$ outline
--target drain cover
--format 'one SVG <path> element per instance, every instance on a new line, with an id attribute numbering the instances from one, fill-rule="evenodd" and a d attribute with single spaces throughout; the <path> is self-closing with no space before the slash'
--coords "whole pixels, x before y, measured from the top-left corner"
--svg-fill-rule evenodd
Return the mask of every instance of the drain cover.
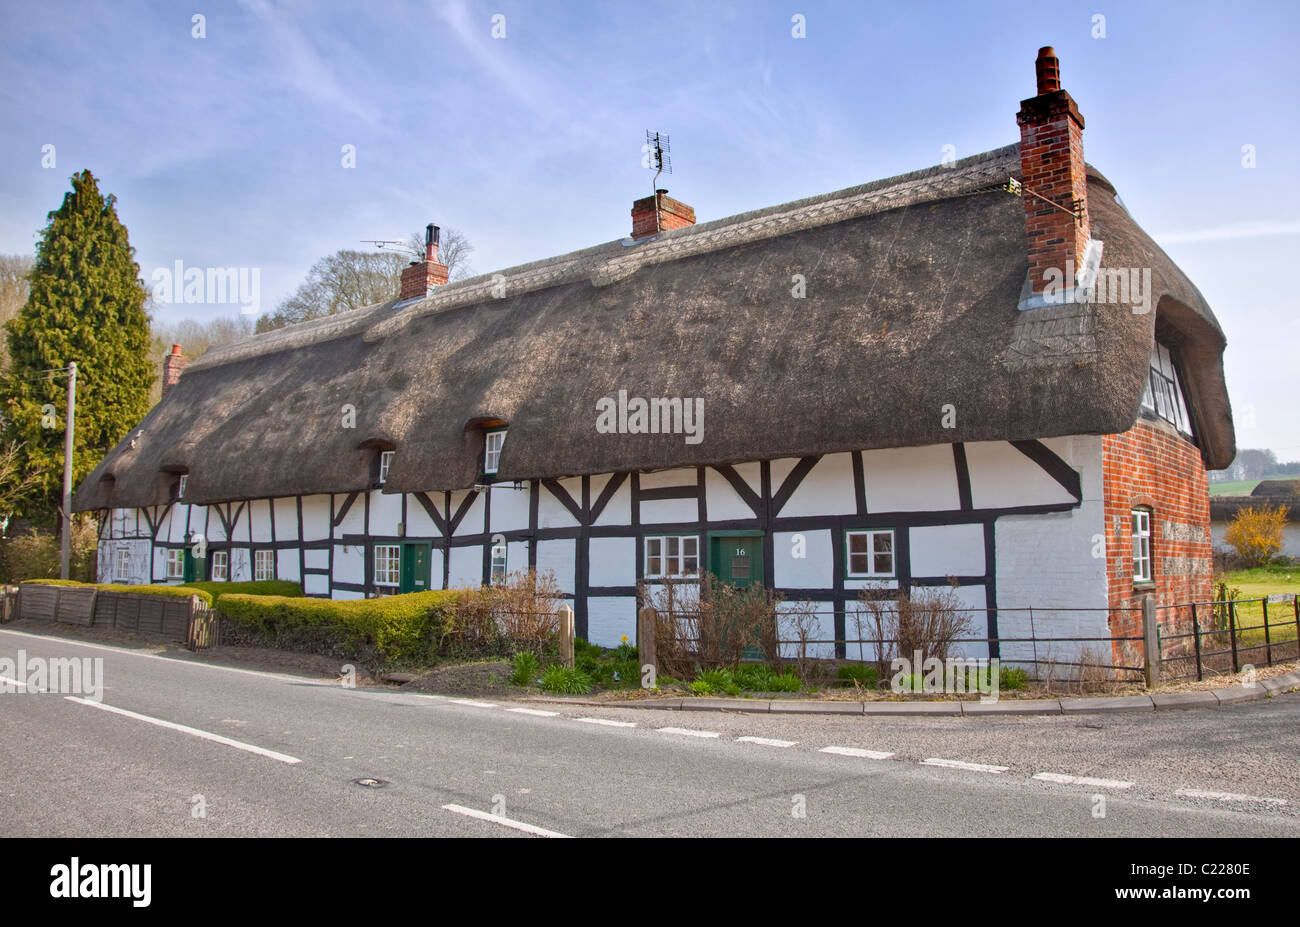
<path id="1" fill-rule="evenodd" d="M 389 783 L 385 780 L 374 778 L 361 778 L 353 780 L 353 784 L 366 788 L 376 789 L 385 787 Z"/>

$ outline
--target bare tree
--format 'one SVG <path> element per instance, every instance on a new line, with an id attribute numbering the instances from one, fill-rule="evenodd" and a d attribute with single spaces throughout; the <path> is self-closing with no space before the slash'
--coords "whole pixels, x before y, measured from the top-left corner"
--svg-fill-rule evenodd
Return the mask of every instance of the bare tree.
<path id="1" fill-rule="evenodd" d="M 27 256 L 17 255 L 0 255 L 0 372 L 7 370 L 9 363 L 8 347 L 5 326 L 21 309 L 26 302 L 29 289 L 27 276 L 33 265 L 33 259 Z"/>
<path id="2" fill-rule="evenodd" d="M 423 260 L 425 249 L 423 232 L 411 235 L 405 244 L 394 250 L 371 252 L 367 251 L 341 250 L 316 262 L 309 271 L 306 280 L 272 312 L 258 320 L 256 330 L 262 332 L 278 329 L 287 325 L 357 309 L 392 299 L 399 292 L 402 272 L 412 260 Z M 461 280 L 472 273 L 467 259 L 474 247 L 464 235 L 453 229 L 443 229 L 437 259 L 447 266 L 450 280 Z"/>
<path id="3" fill-rule="evenodd" d="M 20 444 L 14 440 L 4 444 L 0 444 L 0 537 L 5 533 L 10 517 L 20 502 L 40 482 L 36 471 L 24 470 Z"/>
<path id="4" fill-rule="evenodd" d="M 212 348 L 244 339 L 254 334 L 254 322 L 250 316 L 239 314 L 218 317 L 205 322 L 192 319 L 182 319 L 170 322 L 160 320 L 151 297 L 149 303 L 151 336 L 150 359 L 154 369 L 160 371 L 165 356 L 170 350 L 171 344 L 181 344 L 187 358 L 195 360 Z M 161 379 L 155 381 L 151 399 L 156 402 L 161 396 Z"/>

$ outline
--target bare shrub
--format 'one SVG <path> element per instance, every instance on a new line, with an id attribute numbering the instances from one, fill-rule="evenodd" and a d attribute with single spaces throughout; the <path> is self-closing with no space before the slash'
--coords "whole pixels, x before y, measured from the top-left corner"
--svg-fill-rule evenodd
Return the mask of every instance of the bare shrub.
<path id="1" fill-rule="evenodd" d="M 796 673 L 802 682 L 808 683 L 812 675 L 813 664 L 808 655 L 808 646 L 820 628 L 820 622 L 815 603 L 809 602 L 793 602 L 780 613 L 779 622 L 781 639 L 795 644 L 795 652 L 794 661 Z"/>
<path id="2" fill-rule="evenodd" d="M 697 585 L 672 582 L 651 586 L 643 582 L 638 587 L 639 600 L 642 607 L 652 608 L 655 613 L 655 652 L 659 670 L 664 674 L 683 679 L 694 677 L 696 662 L 694 655 L 699 617 L 699 589 Z"/>
<path id="3" fill-rule="evenodd" d="M 915 652 L 920 651 L 922 661 L 932 658 L 947 660 L 953 644 L 969 635 L 972 627 L 972 619 L 958 610 L 961 605 L 954 588 L 913 587 L 909 590 L 901 590 L 897 599 L 880 598 L 872 589 L 865 589 L 860 593 L 859 600 L 880 644 L 878 652 L 879 671 L 882 679 L 887 676 L 890 662 L 897 656 L 913 660 Z"/>
<path id="4" fill-rule="evenodd" d="M 1079 692 L 1103 690 L 1110 683 L 1114 681 L 1114 672 L 1107 666 L 1107 661 L 1102 652 L 1092 645 L 1087 645 L 1079 651 L 1078 660 L 1077 684 Z"/>
<path id="5" fill-rule="evenodd" d="M 549 571 L 540 573 L 531 569 L 509 574 L 500 584 L 462 591 L 453 606 L 444 610 L 442 618 L 434 630 L 435 638 L 431 645 L 435 653 L 448 656 L 494 656 L 529 651 L 540 657 L 556 639 L 559 625 L 558 611 L 564 600 L 553 573 Z"/>
<path id="6" fill-rule="evenodd" d="M 759 650 L 768 662 L 775 663 L 779 658 L 776 609 L 781 597 L 760 584 L 739 588 L 721 582 L 707 573 L 698 583 L 664 583 L 653 586 L 643 583 L 639 586 L 640 602 L 656 611 L 656 657 L 662 670 L 678 678 L 691 678 L 697 668 L 737 667 L 749 650 Z"/>

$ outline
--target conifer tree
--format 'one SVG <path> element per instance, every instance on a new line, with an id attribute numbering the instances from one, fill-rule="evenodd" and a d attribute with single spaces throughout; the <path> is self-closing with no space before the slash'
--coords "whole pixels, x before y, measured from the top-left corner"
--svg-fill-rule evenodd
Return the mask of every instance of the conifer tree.
<path id="1" fill-rule="evenodd" d="M 72 176 L 72 186 L 59 209 L 51 212 L 37 247 L 27 302 L 7 326 L 10 365 L 1 396 L 7 437 L 22 443 L 22 470 L 36 475 L 36 485 L 19 508 L 25 517 L 48 524 L 57 518 L 61 494 L 67 378 L 50 372 L 64 369 L 73 360 L 78 366 L 73 477 L 75 486 L 148 411 L 150 390 L 155 375 L 149 364 L 149 323 L 145 308 L 146 293 L 127 233 L 116 213 L 114 196 L 103 197 L 89 169 Z"/>

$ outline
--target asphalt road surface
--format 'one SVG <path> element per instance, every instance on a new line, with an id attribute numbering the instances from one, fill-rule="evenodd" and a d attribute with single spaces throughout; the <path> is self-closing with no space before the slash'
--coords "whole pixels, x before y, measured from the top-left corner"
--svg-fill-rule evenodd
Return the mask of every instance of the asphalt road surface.
<path id="1" fill-rule="evenodd" d="M 1222 709 L 1010 718 L 815 717 L 599 708 L 529 702 L 485 702 L 371 689 L 227 667 L 54 637 L 0 630 L 0 658 L 102 657 L 105 685 L 100 703 L 63 692 L 18 690 L 0 697 L 0 832 L 7 836 L 490 836 L 529 839 L 552 836 L 1300 836 L 1300 692 Z"/>

